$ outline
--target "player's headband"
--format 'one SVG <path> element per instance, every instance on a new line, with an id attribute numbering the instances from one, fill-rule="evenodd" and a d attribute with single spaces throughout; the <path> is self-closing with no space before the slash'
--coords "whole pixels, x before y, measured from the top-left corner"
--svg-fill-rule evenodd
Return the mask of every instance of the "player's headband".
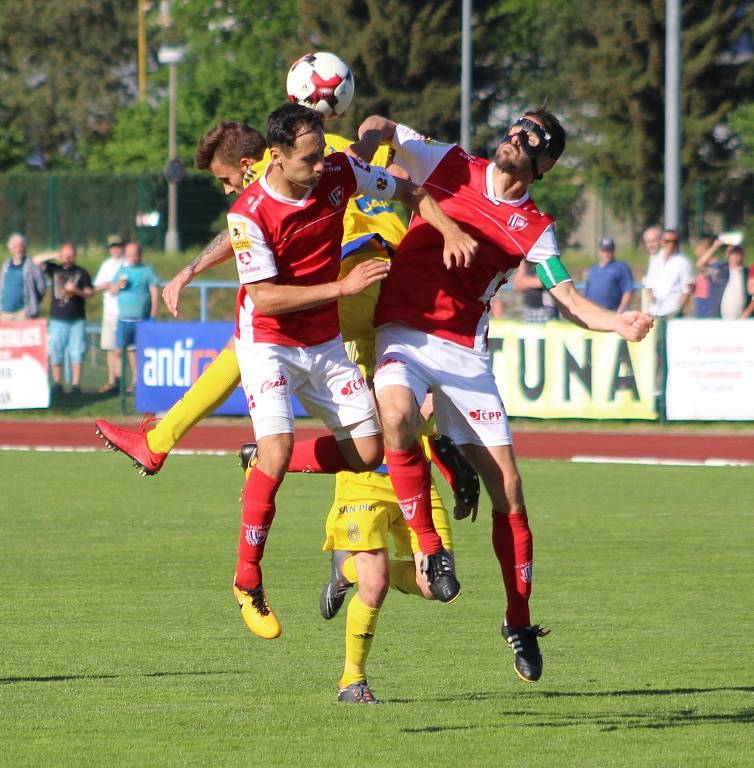
<path id="1" fill-rule="evenodd" d="M 511 127 L 520 126 L 520 130 L 515 133 L 523 150 L 530 159 L 534 179 L 538 180 L 542 178 L 537 167 L 537 158 L 544 153 L 550 154 L 551 136 L 544 128 L 534 121 L 526 117 L 521 117 Z M 503 143 L 510 142 L 512 135 L 509 128 L 503 139 Z"/>

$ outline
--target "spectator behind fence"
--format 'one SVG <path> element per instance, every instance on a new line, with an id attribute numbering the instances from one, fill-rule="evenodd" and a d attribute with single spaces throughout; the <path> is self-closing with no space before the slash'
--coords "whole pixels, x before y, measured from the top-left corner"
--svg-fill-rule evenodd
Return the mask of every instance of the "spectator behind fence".
<path id="1" fill-rule="evenodd" d="M 693 268 L 688 258 L 679 252 L 679 238 L 676 230 L 668 229 L 663 232 L 660 251 L 650 258 L 648 269 L 644 284 L 650 293 L 650 302 L 649 311 L 654 317 L 670 319 L 681 316 L 690 295 L 694 280 Z"/>
<path id="2" fill-rule="evenodd" d="M 72 385 L 71 394 L 80 393 L 80 379 L 87 346 L 86 327 L 86 300 L 94 294 L 90 274 L 83 268 L 76 265 L 76 249 L 72 243 L 65 243 L 58 252 L 42 254 L 34 258 L 36 264 L 41 264 L 44 272 L 51 280 L 52 290 L 48 328 L 48 346 L 53 382 L 53 395 L 62 394 L 62 366 L 67 352 L 71 362 Z"/>
<path id="3" fill-rule="evenodd" d="M 728 278 L 728 266 L 726 261 L 717 254 L 720 244 L 720 240 L 709 237 L 703 237 L 695 244 L 696 267 L 698 271 L 694 286 L 694 315 L 698 318 L 719 318 L 721 314 L 721 300 Z"/>
<path id="4" fill-rule="evenodd" d="M 751 302 L 751 297 L 748 292 L 747 277 L 747 269 L 744 265 L 744 251 L 741 245 L 730 245 L 726 252 L 727 258 L 728 278 L 721 298 L 721 318 L 726 319 L 738 319 L 751 316 L 749 309 Z"/>
<path id="5" fill-rule="evenodd" d="M 136 323 L 141 320 L 152 319 L 156 317 L 158 305 L 158 278 L 152 267 L 141 263 L 141 247 L 135 242 L 130 242 L 125 245 L 124 256 L 124 263 L 113 277 L 110 292 L 118 298 L 118 320 L 116 338 L 116 345 L 120 351 L 126 348 L 131 372 L 131 384 L 127 391 L 133 393 L 137 380 L 136 357 Z M 120 376 L 126 375 L 121 363 Z"/>
<path id="6" fill-rule="evenodd" d="M 39 317 L 40 303 L 46 291 L 46 281 L 38 266 L 26 256 L 26 238 L 17 232 L 9 237 L 7 244 L 10 257 L 4 261 L 0 270 L 0 321 L 7 322 L 19 321 Z"/>
<path id="7" fill-rule="evenodd" d="M 99 391 L 106 392 L 113 392 L 118 389 L 121 359 L 116 344 L 116 336 L 118 316 L 118 297 L 109 291 L 114 277 L 123 264 L 124 239 L 119 235 L 115 234 L 109 236 L 107 242 L 109 254 L 101 264 L 94 279 L 95 290 L 103 293 L 103 310 L 100 346 L 102 350 L 106 351 L 107 358 L 108 378 L 107 383 Z"/>
<path id="8" fill-rule="evenodd" d="M 602 306 L 620 313 L 627 309 L 633 293 L 633 275 L 631 269 L 625 262 L 615 259 L 615 244 L 613 238 L 605 237 L 600 240 L 598 247 L 598 263 L 592 266 L 587 274 L 585 294 L 589 299 Z"/>
<path id="9" fill-rule="evenodd" d="M 662 231 L 660 227 L 656 225 L 652 225 L 644 230 L 642 234 L 642 242 L 647 253 L 648 257 L 647 266 L 659 251 L 661 247 L 661 241 Z M 646 270 L 642 277 L 641 302 L 641 312 L 648 312 L 651 299 L 649 290 L 645 287 L 646 275 Z"/>
<path id="10" fill-rule="evenodd" d="M 524 322 L 537 323 L 542 323 L 558 318 L 558 311 L 550 294 L 544 287 L 536 273 L 536 264 L 523 260 L 515 271 L 512 282 L 513 289 L 523 293 L 523 307 L 522 318 Z"/>
<path id="11" fill-rule="evenodd" d="M 747 292 L 750 297 L 749 305 L 744 310 L 741 316 L 744 319 L 752 317 L 754 314 L 754 264 L 749 269 L 747 283 Z"/>

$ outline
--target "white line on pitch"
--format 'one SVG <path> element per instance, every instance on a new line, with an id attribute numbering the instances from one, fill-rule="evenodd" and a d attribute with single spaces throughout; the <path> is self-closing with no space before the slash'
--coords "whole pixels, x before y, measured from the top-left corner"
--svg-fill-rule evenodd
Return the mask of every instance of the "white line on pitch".
<path id="1" fill-rule="evenodd" d="M 95 447 L 83 446 L 74 446 L 16 445 L 0 444 L 0 451 L 23 451 L 73 453 L 107 452 L 108 449 Z M 176 449 L 171 451 L 171 455 L 214 455 L 219 456 L 236 455 L 237 451 L 225 450 L 206 450 Z"/>
<path id="2" fill-rule="evenodd" d="M 754 462 L 731 459 L 710 458 L 702 460 L 691 460 L 676 458 L 638 457 L 620 457 L 577 455 L 571 457 L 571 461 L 575 463 L 618 464 L 648 465 L 710 467 L 743 467 L 754 466 Z"/>

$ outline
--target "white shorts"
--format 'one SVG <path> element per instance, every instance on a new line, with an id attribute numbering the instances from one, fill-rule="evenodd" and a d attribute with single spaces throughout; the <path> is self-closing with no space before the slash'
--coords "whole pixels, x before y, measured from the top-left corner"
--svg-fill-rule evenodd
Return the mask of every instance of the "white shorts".
<path id="1" fill-rule="evenodd" d="M 436 336 L 398 324 L 388 324 L 377 329 L 377 366 L 374 379 L 376 393 L 388 386 L 397 385 L 411 389 L 417 402 L 421 405 L 428 390 L 433 392 L 435 417 L 438 432 L 449 437 L 459 445 L 470 444 L 490 447 L 512 444 L 508 419 L 490 365 L 489 356 Z"/>
<path id="2" fill-rule="evenodd" d="M 236 352 L 241 372 L 242 383 L 257 439 L 274 434 L 294 433 L 294 418 L 291 397 L 294 393 L 310 415 L 321 419 L 338 440 L 379 434 L 380 430 L 373 397 L 358 367 L 348 360 L 342 340 L 338 338 L 324 344 L 308 347 L 294 347 L 258 342 L 248 344 L 236 338 Z"/>
<path id="3" fill-rule="evenodd" d="M 117 349 L 116 340 L 116 332 L 118 320 L 118 315 L 104 314 L 102 318 L 101 329 L 101 340 L 100 347 L 102 350 L 109 351 Z"/>

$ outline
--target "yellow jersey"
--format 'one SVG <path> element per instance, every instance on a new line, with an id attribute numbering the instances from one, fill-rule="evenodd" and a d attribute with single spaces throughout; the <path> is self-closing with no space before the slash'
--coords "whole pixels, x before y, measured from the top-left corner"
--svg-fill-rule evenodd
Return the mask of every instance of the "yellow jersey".
<path id="1" fill-rule="evenodd" d="M 363 195 L 349 199 L 344 218 L 344 233 L 342 244 L 341 257 L 344 258 L 373 238 L 392 251 L 396 248 L 406 232 L 406 228 L 402 220 L 397 214 L 390 202 Z M 354 142 L 335 134 L 325 133 L 326 144 L 325 155 L 343 151 Z M 244 186 L 251 184 L 263 173 L 270 161 L 269 150 L 266 150 L 263 158 L 251 167 L 244 176 Z M 388 164 L 389 149 L 386 145 L 381 145 L 373 159 L 372 164 L 384 167 Z"/>

